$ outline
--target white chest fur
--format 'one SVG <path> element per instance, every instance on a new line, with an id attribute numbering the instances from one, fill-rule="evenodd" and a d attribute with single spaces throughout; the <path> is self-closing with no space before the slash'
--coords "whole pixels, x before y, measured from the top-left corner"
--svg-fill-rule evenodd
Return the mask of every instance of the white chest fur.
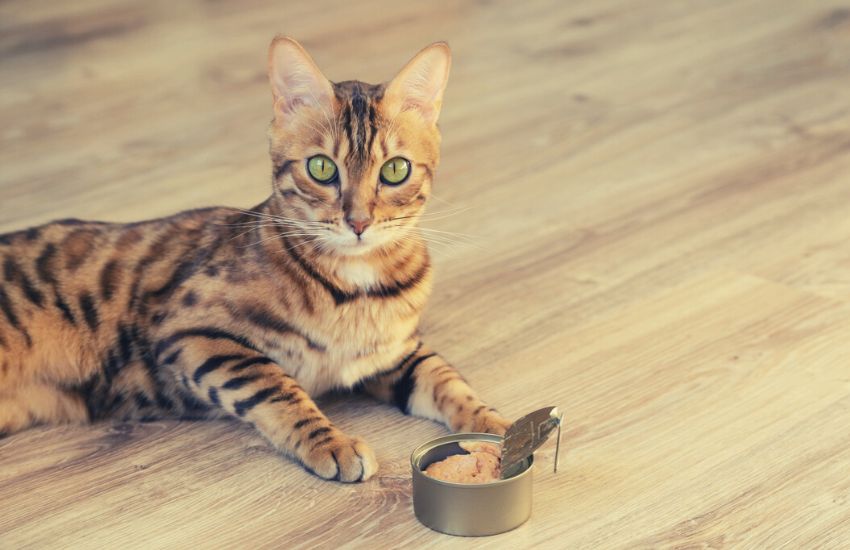
<path id="1" fill-rule="evenodd" d="M 294 374 L 300 385 L 310 393 L 317 395 L 335 388 L 351 388 L 359 381 L 391 366 L 406 352 L 407 336 L 412 333 L 418 323 L 418 316 L 408 320 L 400 321 L 389 327 L 378 327 L 367 318 L 346 332 L 339 332 L 333 335 L 326 350 L 320 353 L 305 354 L 303 363 Z M 348 323 L 339 323 L 344 326 Z"/>
<path id="2" fill-rule="evenodd" d="M 336 270 L 336 275 L 344 281 L 359 288 L 367 289 L 375 286 L 378 281 L 378 271 L 368 262 L 355 259 L 351 259 L 339 265 Z"/>
<path id="3" fill-rule="evenodd" d="M 350 388 L 362 379 L 393 366 L 409 349 L 409 339 L 417 327 L 422 306 L 430 289 L 430 277 L 426 278 L 413 292 L 398 297 L 369 297 L 365 296 L 316 311 L 309 323 L 302 326 L 317 343 L 321 344 L 322 350 L 310 349 L 300 346 L 295 356 L 289 356 L 289 365 L 300 385 L 314 395 L 336 388 Z M 382 281 L 381 273 L 368 262 L 352 259 L 337 265 L 334 274 L 337 279 L 363 291 L 378 287 Z"/>
<path id="4" fill-rule="evenodd" d="M 409 347 L 409 339 L 416 329 L 419 321 L 419 309 L 410 305 L 404 298 L 369 298 L 363 297 L 324 311 L 321 320 L 314 318 L 312 337 L 325 348 L 320 350 L 300 348 L 300 358 L 294 374 L 299 383 L 310 393 L 318 394 L 334 388 L 350 388 L 362 379 L 393 366 Z"/>

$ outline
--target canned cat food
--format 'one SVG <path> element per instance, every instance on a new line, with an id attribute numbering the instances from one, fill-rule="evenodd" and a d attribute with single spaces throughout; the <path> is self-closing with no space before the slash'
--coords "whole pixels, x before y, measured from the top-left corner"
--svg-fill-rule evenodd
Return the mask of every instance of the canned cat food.
<path id="1" fill-rule="evenodd" d="M 424 471 L 428 466 L 450 456 L 467 453 L 458 443 L 466 441 L 486 442 L 500 444 L 503 437 L 490 434 L 476 433 L 466 433 L 444 436 L 430 441 L 418 447 L 411 455 L 414 512 L 419 521 L 431 529 L 452 535 L 471 536 L 481 536 L 497 534 L 516 528 L 530 517 L 532 505 L 532 472 L 533 456 L 524 459 L 517 473 L 510 478 L 480 483 L 461 483 L 444 481 L 427 476 Z"/>

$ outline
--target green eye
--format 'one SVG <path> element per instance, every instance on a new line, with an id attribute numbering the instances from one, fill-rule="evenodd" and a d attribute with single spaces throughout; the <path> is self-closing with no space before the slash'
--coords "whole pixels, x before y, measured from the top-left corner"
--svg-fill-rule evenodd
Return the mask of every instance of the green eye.
<path id="1" fill-rule="evenodd" d="M 383 164 L 380 171 L 380 179 L 384 184 L 393 185 L 398 185 L 404 182 L 408 177 L 410 173 L 410 163 L 408 160 L 401 157 L 396 157 Z"/>
<path id="2" fill-rule="evenodd" d="M 324 155 L 317 155 L 308 159 L 307 164 L 308 172 L 313 179 L 320 183 L 326 184 L 331 183 L 336 179 L 337 173 L 337 166 L 331 159 Z"/>

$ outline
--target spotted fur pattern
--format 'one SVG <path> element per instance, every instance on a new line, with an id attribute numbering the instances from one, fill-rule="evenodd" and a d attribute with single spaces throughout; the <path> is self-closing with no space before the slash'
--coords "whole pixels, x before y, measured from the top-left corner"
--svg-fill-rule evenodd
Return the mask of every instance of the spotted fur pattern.
<path id="1" fill-rule="evenodd" d="M 37 424 L 85 422 L 108 418 L 145 420 L 167 416 L 198 418 L 229 416 L 249 422 L 280 450 L 292 456 L 321 477 L 346 481 L 366 480 L 377 470 L 375 455 L 361 439 L 342 433 L 319 409 L 310 396 L 341 388 L 362 390 L 409 413 L 446 422 L 452 429 L 503 433 L 508 423 L 480 399 L 456 370 L 420 340 L 416 327 L 431 286 L 432 273 L 426 244 L 416 228 L 439 160 L 439 134 L 435 125 L 450 60 L 444 43 L 424 49 L 389 84 L 371 85 L 354 81 L 332 84 L 322 77 L 305 51 L 292 39 L 276 38 L 269 53 L 275 117 L 269 129 L 274 191 L 265 202 L 248 211 L 225 208 L 200 209 L 142 223 L 118 224 L 65 220 L 0 236 L 0 433 L 7 435 Z M 411 160 L 411 178 L 401 186 L 382 185 L 377 174 L 383 162 L 398 155 Z M 309 178 L 305 159 L 321 153 L 337 162 L 340 181 L 326 186 Z M 350 229 L 354 218 L 369 224 L 360 236 Z"/>

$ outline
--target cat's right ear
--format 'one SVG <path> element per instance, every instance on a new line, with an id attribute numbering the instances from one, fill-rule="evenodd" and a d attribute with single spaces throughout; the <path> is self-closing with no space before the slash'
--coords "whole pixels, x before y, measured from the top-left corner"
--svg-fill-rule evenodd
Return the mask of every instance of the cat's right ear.
<path id="1" fill-rule="evenodd" d="M 279 120 L 290 115 L 301 107 L 314 107 L 325 109 L 332 107 L 334 95 L 331 84 L 318 68 L 310 56 L 298 42 L 289 37 L 277 36 L 272 41 L 269 51 L 268 72 L 273 95 L 275 119 Z"/>
<path id="2" fill-rule="evenodd" d="M 448 79 L 451 63 L 451 52 L 446 42 L 437 42 L 423 49 L 388 83 L 384 98 L 390 113 L 408 110 L 417 111 L 428 124 L 436 124 L 442 104 L 443 95 Z"/>

